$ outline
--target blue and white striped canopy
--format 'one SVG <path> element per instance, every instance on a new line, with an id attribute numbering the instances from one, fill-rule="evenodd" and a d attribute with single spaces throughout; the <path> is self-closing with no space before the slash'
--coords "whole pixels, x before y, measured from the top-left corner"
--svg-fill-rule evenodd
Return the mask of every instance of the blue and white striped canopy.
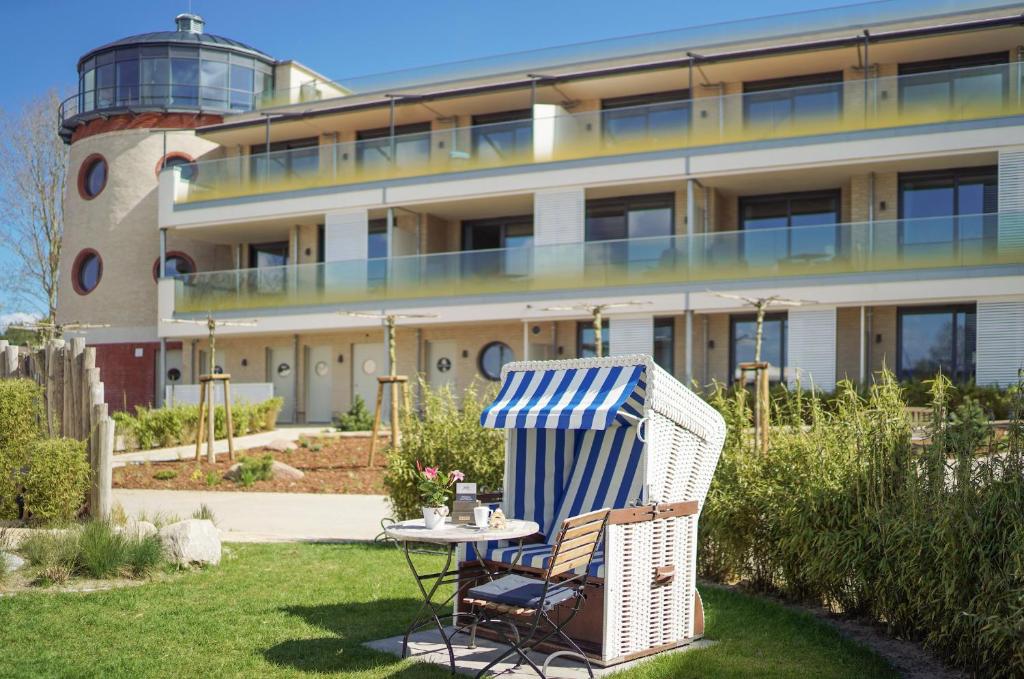
<path id="1" fill-rule="evenodd" d="M 640 365 L 547 370 L 514 371 L 507 373 L 497 398 L 481 413 L 481 425 L 490 428 L 523 429 L 571 429 L 604 430 L 611 426 L 618 416 L 618 424 L 632 424 L 620 414 L 632 415 L 634 423 L 640 417 L 646 392 L 646 386 L 643 380 L 644 364 Z"/>

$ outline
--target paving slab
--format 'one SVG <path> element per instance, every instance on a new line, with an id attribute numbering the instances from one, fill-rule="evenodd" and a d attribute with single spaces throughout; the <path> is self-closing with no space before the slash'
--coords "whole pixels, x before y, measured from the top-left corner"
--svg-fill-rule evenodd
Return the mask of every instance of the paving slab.
<path id="1" fill-rule="evenodd" d="M 476 649 L 467 648 L 468 635 L 461 634 L 454 637 L 453 648 L 456 659 L 456 671 L 460 674 L 474 676 L 484 667 L 508 647 L 487 639 L 478 639 Z M 415 660 L 449 667 L 450 662 L 447 649 L 438 632 L 434 630 L 415 633 L 410 637 L 409 656 Z M 547 676 L 551 679 L 584 679 L 588 677 L 586 669 L 579 661 L 558 657 L 550 664 Z M 509 679 L 536 679 L 537 673 L 526 664 L 516 668 L 511 659 L 494 666 L 493 676 Z M 365 647 L 399 656 L 402 652 L 402 635 L 364 643 Z M 595 677 L 608 676 L 652 659 L 648 657 L 605 668 L 593 667 Z M 709 647 L 717 642 L 702 639 L 665 653 L 680 653 Z M 545 656 L 532 652 L 529 656 L 541 667 Z M 450 626 L 445 632 L 451 634 Z"/>
<path id="2" fill-rule="evenodd" d="M 391 514 L 385 495 L 358 495 L 224 491 L 191 491 L 132 489 L 113 489 L 113 503 L 120 504 L 128 516 L 137 517 L 142 513 L 149 517 L 174 515 L 187 519 L 204 503 L 213 513 L 224 540 L 240 542 L 323 541 L 325 542 L 368 541 L 380 534 L 380 521 Z"/>

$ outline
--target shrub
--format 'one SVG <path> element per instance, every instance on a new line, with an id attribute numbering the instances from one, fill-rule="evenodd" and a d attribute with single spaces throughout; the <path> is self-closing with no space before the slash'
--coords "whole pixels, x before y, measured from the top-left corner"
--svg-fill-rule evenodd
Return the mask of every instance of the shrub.
<path id="1" fill-rule="evenodd" d="M 163 470 L 160 470 L 153 474 L 153 478 L 157 480 L 170 480 L 176 478 L 178 475 L 178 471 L 171 469 L 167 469 Z"/>
<path id="2" fill-rule="evenodd" d="M 863 394 L 844 382 L 828 404 L 820 396 L 799 391 L 780 393 L 772 402 L 769 452 L 763 456 L 755 448 L 750 434 L 751 416 L 747 392 L 716 389 L 709 399 L 724 414 L 728 427 L 727 441 L 701 516 L 699 569 L 706 576 L 747 585 L 883 622 L 898 637 L 919 639 L 950 662 L 987 676 L 1024 675 L 1024 657 L 1018 651 L 1024 627 L 1024 564 L 1019 557 L 1024 551 L 1024 396 L 1019 388 L 1006 391 L 1013 396 L 1009 434 L 998 440 L 987 426 L 979 426 L 981 406 L 971 397 L 963 397 L 941 376 L 930 382 L 931 441 L 915 446 L 905 412 L 905 391 L 889 373 Z"/>
<path id="3" fill-rule="evenodd" d="M 270 480 L 272 477 L 272 467 L 274 460 L 272 454 L 266 454 L 260 457 L 242 456 L 239 459 L 240 466 L 239 471 L 238 482 L 247 488 L 257 481 Z"/>
<path id="4" fill-rule="evenodd" d="M 21 543 L 20 552 L 35 570 L 37 582 L 59 585 L 75 575 L 99 579 L 119 577 L 145 577 L 164 561 L 160 538 L 156 535 L 135 537 L 122 534 L 108 522 L 90 521 L 82 525 L 59 531 L 35 531 Z"/>
<path id="5" fill-rule="evenodd" d="M 122 412 L 114 414 L 115 426 L 118 435 L 124 436 L 127 448 L 141 450 L 194 443 L 199 424 L 198 420 L 199 414 L 197 405 L 181 404 L 157 409 L 136 406 L 134 414 Z M 239 403 L 232 407 L 232 422 L 235 436 L 273 429 L 284 400 L 273 398 L 258 404 Z M 226 435 L 226 417 L 223 405 L 214 408 L 215 436 L 223 439 Z"/>
<path id="6" fill-rule="evenodd" d="M 42 439 L 28 446 L 27 472 L 23 477 L 24 486 L 23 495 L 25 514 L 35 521 L 48 522 L 66 522 L 75 518 L 84 503 L 90 482 L 90 470 L 84 442 L 64 438 L 58 439 Z"/>
<path id="7" fill-rule="evenodd" d="M 364 399 L 359 395 L 355 395 L 353 402 L 349 410 L 336 419 L 335 426 L 338 431 L 368 431 L 372 429 L 373 425 L 373 415 L 367 409 Z"/>
<path id="8" fill-rule="evenodd" d="M 22 541 L 19 548 L 21 554 L 36 571 L 36 579 L 44 584 L 61 584 L 71 577 L 75 570 L 78 551 L 78 530 L 64 530 L 62 531 L 35 531 Z"/>
<path id="9" fill-rule="evenodd" d="M 218 472 L 212 470 L 208 471 L 205 477 L 205 482 L 208 487 L 212 487 L 217 485 L 221 482 L 221 478 Z"/>
<path id="10" fill-rule="evenodd" d="M 480 492 L 501 489 L 504 465 L 504 431 L 482 428 L 478 422 L 483 408 L 493 397 L 496 389 L 491 388 L 480 394 L 474 384 L 463 393 L 461 407 L 449 388 L 433 389 L 421 380 L 419 387 L 422 415 L 408 413 L 403 417 L 401 448 L 388 451 L 384 482 L 395 517 L 401 519 L 412 518 L 420 513 L 419 477 L 416 468 L 417 460 L 425 466 L 435 466 L 445 470 L 460 469 L 468 481 L 477 482 Z"/>
<path id="11" fill-rule="evenodd" d="M 152 573 L 164 560 L 163 546 L 158 535 L 147 535 L 134 540 L 130 539 L 126 542 L 123 569 L 123 573 L 135 578 L 145 577 Z"/>
<path id="12" fill-rule="evenodd" d="M 128 540 L 120 533 L 114 530 L 108 523 L 100 521 L 90 521 L 83 526 L 78 536 L 76 564 L 78 572 L 88 577 L 99 579 L 115 577 L 121 574 L 124 566 L 127 562 L 128 548 Z"/>
<path id="13" fill-rule="evenodd" d="M 0 380 L 0 520 L 16 519 L 20 515 L 16 499 L 19 489 L 19 472 L 27 463 L 28 446 L 42 435 L 43 412 L 42 389 L 34 382 L 28 379 Z"/>

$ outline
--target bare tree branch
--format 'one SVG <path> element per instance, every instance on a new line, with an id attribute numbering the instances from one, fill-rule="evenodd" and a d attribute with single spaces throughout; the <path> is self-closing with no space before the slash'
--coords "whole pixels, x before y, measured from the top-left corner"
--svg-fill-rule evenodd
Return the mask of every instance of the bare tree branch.
<path id="1" fill-rule="evenodd" d="M 52 90 L 28 103 L 16 115 L 0 109 L 0 248 L 8 250 L 14 257 L 13 271 L 0 271 L 0 282 L 24 304 L 46 309 L 46 320 L 52 321 L 56 315 L 64 210 L 63 200 L 67 173 L 67 148 L 58 135 L 56 115 L 60 99 L 56 91 Z"/>

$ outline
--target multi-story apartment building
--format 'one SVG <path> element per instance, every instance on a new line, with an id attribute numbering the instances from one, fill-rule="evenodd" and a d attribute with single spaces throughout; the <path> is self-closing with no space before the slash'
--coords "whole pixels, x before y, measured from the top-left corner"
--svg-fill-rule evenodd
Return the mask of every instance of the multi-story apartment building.
<path id="1" fill-rule="evenodd" d="M 462 388 L 475 379 L 495 379 L 506 360 L 586 356 L 596 349 L 587 304 L 631 303 L 607 308 L 606 352 L 649 352 L 680 379 L 729 381 L 753 354 L 752 309 L 736 297 L 780 297 L 802 303 L 770 309 L 763 348 L 774 379 L 831 389 L 839 378 L 866 381 L 885 365 L 907 379 L 943 371 L 960 381 L 1009 384 L 1024 358 L 1024 4 L 994 0 L 925 3 L 897 0 L 559 48 L 335 83 L 293 61 L 279 61 L 240 43 L 206 34 L 198 17 L 181 15 L 177 31 L 132 37 L 91 51 L 79 61 L 80 91 L 61 111 L 62 132 L 72 146 L 59 321 L 86 320 L 111 326 L 90 331 L 112 402 L 124 405 L 158 400 L 167 384 L 193 383 L 204 369 L 205 328 L 169 320 L 214 316 L 254 322 L 220 329 L 216 362 L 238 382 L 269 382 L 286 401 L 284 420 L 326 422 L 360 394 L 370 400 L 387 365 L 381 321 L 352 312 L 418 314 L 398 321 L 398 371 Z"/>

